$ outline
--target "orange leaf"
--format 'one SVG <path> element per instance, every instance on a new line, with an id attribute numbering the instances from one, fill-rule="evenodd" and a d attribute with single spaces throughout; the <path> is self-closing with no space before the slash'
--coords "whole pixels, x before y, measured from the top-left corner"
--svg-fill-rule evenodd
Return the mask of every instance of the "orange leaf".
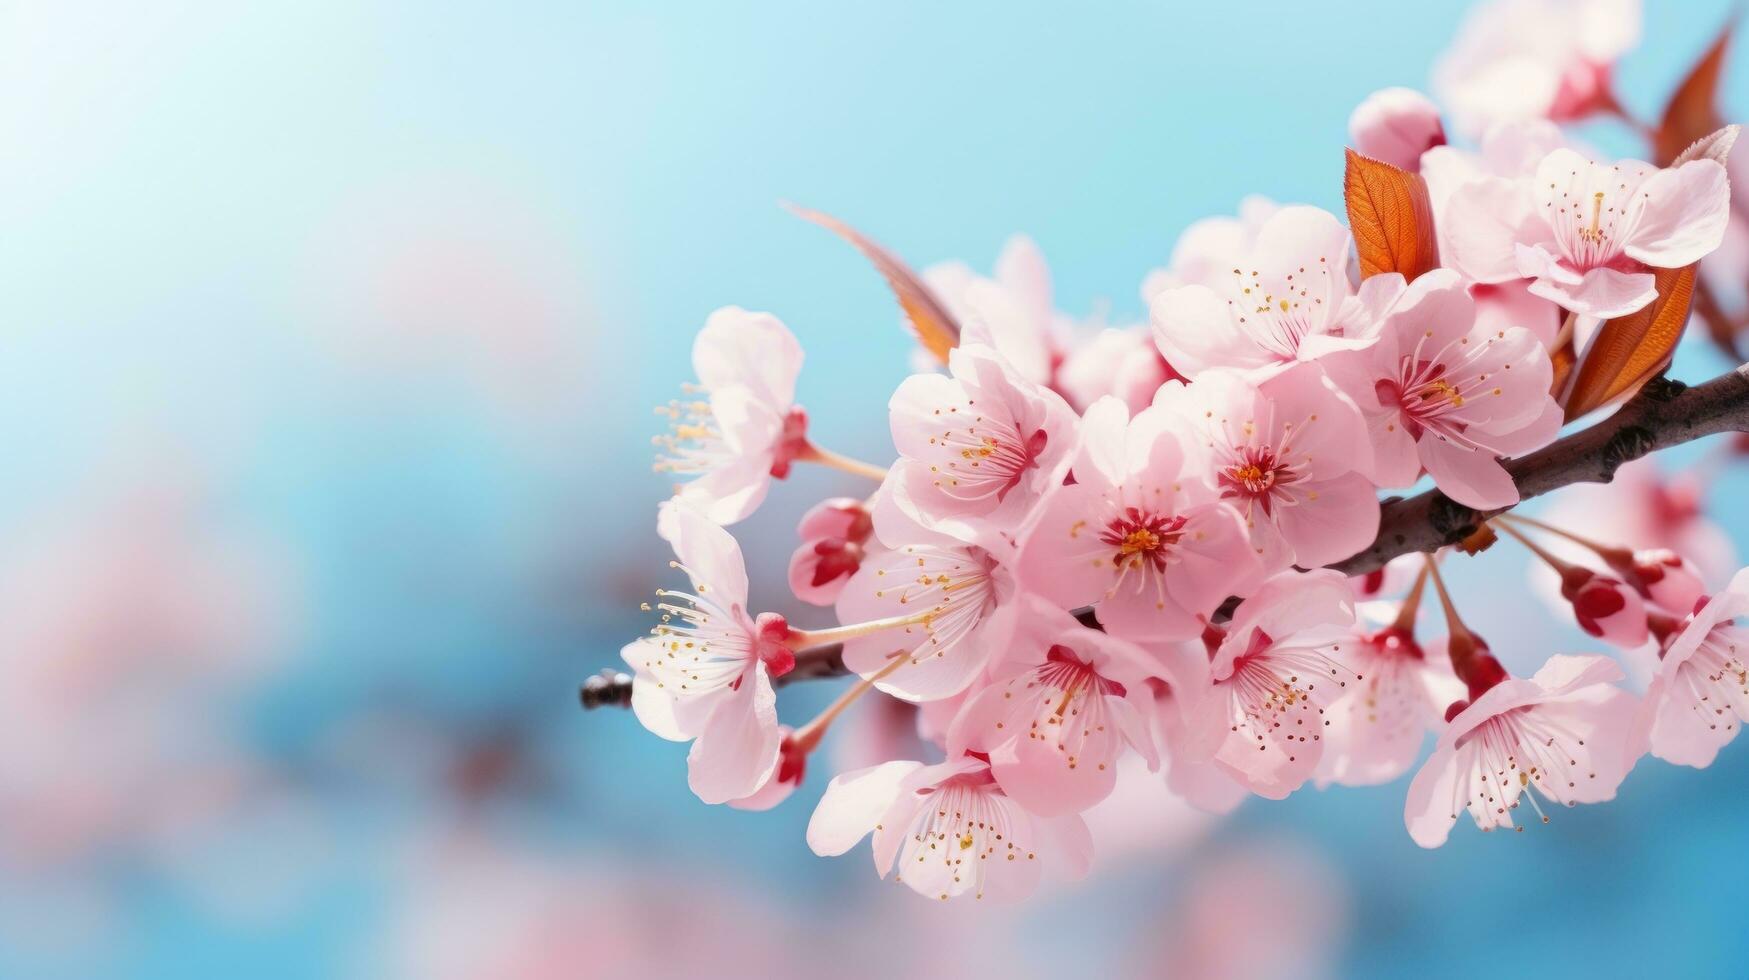
<path id="1" fill-rule="evenodd" d="M 945 364 L 952 349 L 958 345 L 960 333 L 958 324 L 942 303 L 911 269 L 881 246 L 843 222 L 825 213 L 789 204 L 784 205 L 797 216 L 828 229 L 844 239 L 871 261 L 890 287 L 919 341 L 932 355 Z"/>
<path id="2" fill-rule="evenodd" d="M 1676 270 L 1654 269 L 1658 297 L 1639 312 L 1607 321 L 1598 331 L 1579 366 L 1565 406 L 1567 421 L 1631 395 L 1667 365 L 1688 321 L 1697 267 L 1690 265 Z"/>
<path id="3" fill-rule="evenodd" d="M 1576 359 L 1573 343 L 1569 340 L 1551 352 L 1553 375 L 1550 393 L 1556 400 L 1561 400 L 1561 394 L 1572 374 Z"/>
<path id="4" fill-rule="evenodd" d="M 1409 281 L 1439 265 L 1438 250 L 1426 181 L 1419 175 L 1361 155 L 1347 149 L 1344 188 L 1347 212 L 1359 259 L 1362 279 L 1383 272 L 1399 272 Z"/>
<path id="5" fill-rule="evenodd" d="M 1660 165 L 1667 166 L 1686 148 L 1708 134 L 1720 128 L 1722 121 L 1717 102 L 1717 93 L 1734 24 L 1728 20 L 1717 38 L 1674 91 L 1653 134 L 1654 153 Z"/>

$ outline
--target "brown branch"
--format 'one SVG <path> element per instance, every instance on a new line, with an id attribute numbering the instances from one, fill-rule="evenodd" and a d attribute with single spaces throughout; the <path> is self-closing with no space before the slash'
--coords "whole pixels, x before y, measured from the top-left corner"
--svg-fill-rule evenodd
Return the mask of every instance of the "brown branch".
<path id="1" fill-rule="evenodd" d="M 1749 363 L 1693 388 L 1662 378 L 1655 378 L 1613 415 L 1594 425 L 1560 439 L 1543 449 L 1504 463 L 1525 501 L 1575 483 L 1609 483 L 1620 465 L 1660 450 L 1718 433 L 1749 431 Z M 1352 576 L 1376 570 L 1395 557 L 1412 552 L 1430 552 L 1471 535 L 1484 520 L 1510 508 L 1478 511 L 1457 503 L 1436 490 L 1385 503 L 1381 517 L 1381 529 L 1372 546 L 1346 560 L 1329 566 Z"/>
<path id="2" fill-rule="evenodd" d="M 1653 452 L 1723 432 L 1749 432 L 1749 363 L 1695 387 L 1656 377 L 1614 414 L 1590 427 L 1571 434 L 1537 452 L 1504 463 L 1525 501 L 1575 483 L 1609 483 L 1620 465 Z M 1380 531 L 1371 547 L 1330 567 L 1352 576 L 1379 569 L 1392 559 L 1411 552 L 1428 552 L 1456 543 L 1474 533 L 1484 520 L 1510 508 L 1478 511 L 1452 501 L 1436 489 L 1415 496 L 1387 501 L 1382 510 Z M 841 647 L 836 644 L 797 653 L 795 669 L 774 681 L 779 687 L 793 681 L 845 675 Z M 631 677 L 609 670 L 586 681 L 579 695 L 585 708 L 630 704 Z M 1089 610 L 1076 613 L 1089 625 L 1096 625 Z"/>

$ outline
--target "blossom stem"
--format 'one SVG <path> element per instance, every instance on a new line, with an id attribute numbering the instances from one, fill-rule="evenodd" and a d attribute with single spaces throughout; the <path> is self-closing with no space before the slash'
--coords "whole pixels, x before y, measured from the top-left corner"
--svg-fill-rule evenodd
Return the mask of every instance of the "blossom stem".
<path id="1" fill-rule="evenodd" d="M 1519 542 L 1558 573 L 1565 575 L 1573 566 L 1544 549 L 1510 524 L 1497 519 L 1489 522 Z"/>
<path id="2" fill-rule="evenodd" d="M 792 734 L 790 741 L 794 749 L 805 756 L 816 747 L 828 728 L 840 714 L 872 689 L 877 682 L 885 678 L 909 661 L 909 654 L 903 651 L 893 655 L 889 663 L 874 674 L 860 680 L 844 692 L 814 718 Z"/>
<path id="3" fill-rule="evenodd" d="M 1502 514 L 1495 518 L 1496 526 L 1509 531 L 1501 522 L 1515 523 L 1535 528 L 1565 539 L 1588 549 L 1607 559 L 1620 555 L 1627 550 L 1620 547 L 1612 547 L 1534 518 L 1516 514 Z"/>
<path id="4" fill-rule="evenodd" d="M 1446 619 L 1448 631 L 1454 637 L 1461 635 L 1467 637 L 1471 635 L 1458 613 L 1441 575 L 1438 571 L 1433 556 L 1427 554 L 1424 569 L 1434 585 Z"/>
<path id="5" fill-rule="evenodd" d="M 802 461 L 807 461 L 880 482 L 886 478 L 887 472 L 886 468 L 851 458 L 809 443 L 795 458 Z"/>
<path id="6" fill-rule="evenodd" d="M 792 649 L 797 650 L 853 639 L 897 628 L 926 623 L 936 615 L 934 609 L 915 614 L 885 618 L 862 623 L 841 626 L 818 630 L 805 630 L 791 629 L 788 638 L 788 644 Z"/>
<path id="7" fill-rule="evenodd" d="M 1397 616 L 1392 625 L 1394 629 L 1412 633 L 1429 576 L 1429 572 L 1433 559 L 1430 555 L 1428 562 L 1419 572 L 1409 592 L 1402 602 Z"/>

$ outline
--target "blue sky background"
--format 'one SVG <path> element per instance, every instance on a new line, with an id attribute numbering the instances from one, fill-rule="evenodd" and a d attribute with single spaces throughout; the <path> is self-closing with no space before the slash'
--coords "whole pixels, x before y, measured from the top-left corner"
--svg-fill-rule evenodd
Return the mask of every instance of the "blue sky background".
<path id="1" fill-rule="evenodd" d="M 840 215 L 919 266 L 956 257 L 986 270 L 1008 233 L 1029 232 L 1049 257 L 1061 309 L 1140 318 L 1139 284 L 1187 224 L 1256 193 L 1338 209 L 1346 115 L 1372 89 L 1424 83 L 1464 8 L 1456 3 L 1010 5 L 217 3 L 21 4 L 0 7 L 0 276 L 3 320 L 0 528 L 23 532 L 57 504 L 127 472 L 193 473 L 210 491 L 211 519 L 270 537 L 296 574 L 296 612 L 271 673 L 210 710 L 295 800 L 293 830 L 240 816 L 197 851 L 228 890 L 293 840 L 299 869 L 265 915 L 240 918 L 193 896 L 186 876 L 128 851 L 83 862 L 75 873 L 105 897 L 108 925 L 75 951 L 36 943 L 30 885 L 1 883 L 0 972 L 134 975 L 371 973 L 413 890 L 397 859 L 408 843 L 457 828 L 572 869 L 585 893 L 598 869 L 632 861 L 720 881 L 805 918 L 814 907 L 914 901 L 875 882 L 863 857 L 824 862 L 807 854 L 801 832 L 824 774 L 774 814 L 704 808 L 685 791 L 683 749 L 647 736 L 629 715 L 582 716 L 574 687 L 644 625 L 635 607 L 666 566 L 651 519 L 664 482 L 649 471 L 650 410 L 687 378 L 689 340 L 710 309 L 731 303 L 778 313 L 809 350 L 799 393 L 822 443 L 864 458 L 888 456 L 884 402 L 906 369 L 909 344 L 881 282 L 850 249 L 777 208 L 788 199 Z M 1749 748 L 1734 746 L 1706 773 L 1645 762 L 1614 805 L 1557 813 L 1554 826 L 1504 838 L 1461 831 L 1439 852 L 1416 849 L 1400 824 L 1405 784 L 1249 803 L 1216 840 L 1230 849 L 1286 837 L 1323 854 L 1345 875 L 1353 909 L 1341 974 L 1731 974 L 1749 952 L 1738 909 Z M 1004 937 L 1034 968 L 1113 965 L 1179 885 L 1172 865 L 1124 860 L 1083 889 L 1037 902 Z M 1583 646 L 1525 592 L 1520 557 L 1503 548 L 1456 575 L 1477 622 L 1516 667 Z M 1625 102 L 1648 116 L 1726 16 L 1725 0 L 1649 0 L 1644 45 L 1620 69 Z M 740 528 L 760 596 L 777 603 L 795 516 L 821 494 L 853 485 L 804 471 Z M 381 743 L 379 723 L 441 754 L 510 744 L 514 777 L 484 802 L 457 803 L 441 769 Z M 1715 488 L 1718 517 L 1749 541 L 1741 474 Z M 1724 365 L 1701 350 L 1684 352 L 1677 373 L 1698 380 Z M 1749 106 L 1749 76 L 1739 60 L 1725 82 L 1732 103 Z M 792 721 L 831 695 L 811 688 L 783 704 Z M 1633 147 L 1607 125 L 1586 134 L 1612 150 Z M 971 951 L 984 937 L 970 914 L 954 921 Z"/>

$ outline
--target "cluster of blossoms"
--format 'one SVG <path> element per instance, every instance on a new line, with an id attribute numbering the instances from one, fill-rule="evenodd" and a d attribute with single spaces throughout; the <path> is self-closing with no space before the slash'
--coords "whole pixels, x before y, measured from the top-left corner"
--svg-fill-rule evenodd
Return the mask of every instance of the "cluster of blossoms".
<path id="1" fill-rule="evenodd" d="M 1515 49 L 1467 35 L 1438 73 L 1470 150 L 1450 146 L 1436 105 L 1408 90 L 1381 91 L 1354 112 L 1350 136 L 1359 153 L 1424 179 L 1441 261 L 1424 271 L 1361 274 L 1351 230 L 1329 211 L 1248 200 L 1238 216 L 1196 224 L 1144 286 L 1147 326 L 1082 325 L 1054 309 L 1048 272 L 1031 241 L 1012 240 L 989 278 L 952 264 L 907 284 L 956 332 L 951 352 L 897 386 L 888 408 L 896 461 L 882 469 L 816 447 L 794 396 L 802 348 L 775 316 L 728 307 L 712 314 L 694 345 L 695 400 L 673 404 L 659 469 L 690 477 L 660 509 L 658 526 L 690 588 L 658 593 L 659 626 L 624 648 L 637 718 L 655 735 L 690 743 L 690 786 L 701 800 L 747 808 L 773 807 L 796 788 L 829 725 L 865 695 L 899 701 L 931 758 L 889 760 L 832 777 L 807 830 L 816 853 L 836 856 L 871 835 L 876 868 L 930 897 L 1025 895 L 1048 863 L 1072 875 L 1089 865 L 1093 842 L 1082 816 L 1141 767 L 1195 807 L 1226 813 L 1250 794 L 1279 800 L 1306 786 L 1385 784 L 1411 771 L 1404 822 L 1418 844 L 1438 847 L 1465 812 L 1483 829 L 1513 826 L 1517 809 L 1607 801 L 1642 755 L 1704 767 L 1749 716 L 1749 678 L 1734 617 L 1749 611 L 1749 571 L 1709 598 L 1706 577 L 1683 551 L 1593 540 L 1549 522 L 1503 514 L 1487 528 L 1521 541 L 1558 573 L 1560 603 L 1586 633 L 1656 664 L 1644 697 L 1628 692 L 1615 658 L 1555 655 L 1530 677 L 1511 676 L 1456 610 L 1435 555 L 1411 554 L 1355 579 L 1329 568 L 1371 546 L 1381 527 L 1380 493 L 1429 481 L 1448 498 L 1484 513 L 1518 504 L 1519 492 L 1503 463 L 1555 441 L 1566 414 L 1554 354 L 1659 301 L 1659 272 L 1692 266 L 1721 246 L 1731 209 L 1726 160 L 1734 127 L 1665 166 L 1595 158 L 1574 147 L 1554 122 L 1608 107 L 1612 39 L 1565 31 L 1584 43 L 1531 44 L 1514 28 Z M 740 550 L 727 526 L 748 517 L 797 461 L 831 465 L 875 480 L 868 497 L 825 499 L 803 516 L 787 582 L 797 600 L 834 609 L 839 626 L 807 630 L 753 604 Z M 814 720 L 793 729 L 779 721 L 775 684 L 829 647 L 860 680 Z M 1585 4 L 1537 4 L 1537 17 L 1595 20 Z"/>

